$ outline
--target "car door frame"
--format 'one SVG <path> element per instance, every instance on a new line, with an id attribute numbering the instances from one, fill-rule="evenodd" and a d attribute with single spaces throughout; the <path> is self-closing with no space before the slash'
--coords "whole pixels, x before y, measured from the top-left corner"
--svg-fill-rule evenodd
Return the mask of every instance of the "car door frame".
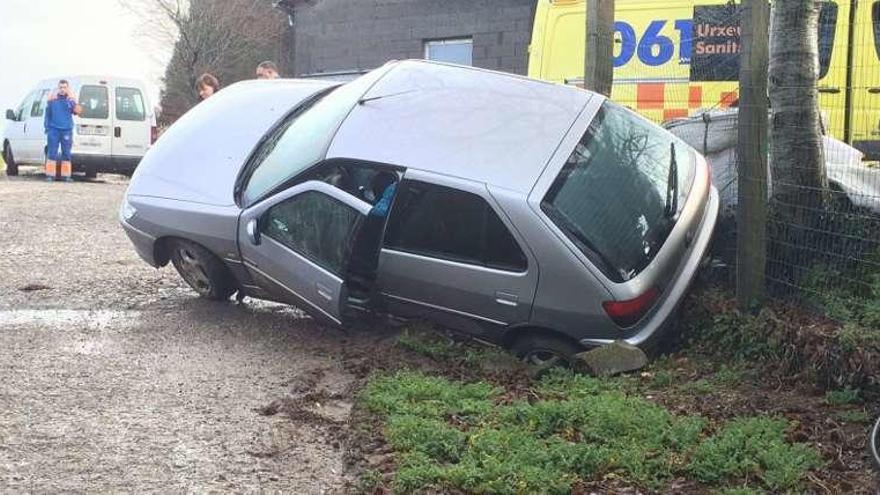
<path id="1" fill-rule="evenodd" d="M 51 89 L 46 87 L 41 87 L 36 89 L 26 111 L 26 124 L 23 136 L 25 143 L 26 154 L 32 162 L 41 162 L 45 159 L 45 155 L 47 140 L 44 123 L 46 108 Z M 38 116 L 33 115 L 34 104 L 39 103 L 42 110 Z"/>
<path id="2" fill-rule="evenodd" d="M 411 168 L 407 168 L 394 201 L 398 201 L 407 181 L 414 181 L 453 189 L 480 197 L 499 218 L 526 258 L 527 266 L 524 272 L 511 271 L 447 259 L 440 256 L 410 252 L 388 246 L 383 234 L 380 248 L 377 290 L 382 298 L 382 304 L 390 313 L 403 317 L 427 318 L 454 329 L 462 331 L 490 340 L 498 340 L 506 329 L 527 323 L 530 319 L 538 283 L 539 271 L 538 261 L 525 238 L 489 191 L 486 184 Z M 440 294 L 445 288 L 430 287 L 438 285 L 430 279 L 404 281 L 398 276 L 403 266 L 421 270 L 449 271 L 458 275 L 467 274 L 468 282 L 477 292 L 482 292 L 483 306 L 496 309 L 492 315 L 478 314 L 465 307 L 437 303 L 446 296 Z M 512 282 L 506 286 L 485 287 L 480 291 L 476 287 L 490 285 L 503 278 L 509 278 Z M 410 292 L 414 284 L 422 285 L 421 296 Z M 386 223 L 395 215 L 393 206 Z M 485 275 L 485 280 L 479 281 L 472 277 Z"/>
<path id="3" fill-rule="evenodd" d="M 350 207 L 359 214 L 358 224 L 353 228 L 349 242 L 356 236 L 364 219 L 372 208 L 370 204 L 323 181 L 311 180 L 291 186 L 241 211 L 238 223 L 238 247 L 241 260 L 258 287 L 277 300 L 294 304 L 318 320 L 336 326 L 343 325 L 347 299 L 347 289 L 345 275 L 331 272 L 306 256 L 267 235 L 261 233 L 260 219 L 273 207 L 307 192 L 317 192 Z M 284 265 L 286 273 L 266 273 L 278 265 Z"/>

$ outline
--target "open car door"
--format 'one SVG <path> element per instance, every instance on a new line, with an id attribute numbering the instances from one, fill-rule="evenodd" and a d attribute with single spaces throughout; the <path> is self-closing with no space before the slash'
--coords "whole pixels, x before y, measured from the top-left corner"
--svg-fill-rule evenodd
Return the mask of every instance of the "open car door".
<path id="1" fill-rule="evenodd" d="M 371 206 L 367 203 L 329 184 L 319 181 L 308 181 L 289 188 L 243 211 L 239 219 L 238 242 L 242 260 L 258 285 L 279 300 L 296 305 L 320 321 L 336 325 L 342 324 L 342 316 L 347 304 L 346 272 L 352 244 Z"/>

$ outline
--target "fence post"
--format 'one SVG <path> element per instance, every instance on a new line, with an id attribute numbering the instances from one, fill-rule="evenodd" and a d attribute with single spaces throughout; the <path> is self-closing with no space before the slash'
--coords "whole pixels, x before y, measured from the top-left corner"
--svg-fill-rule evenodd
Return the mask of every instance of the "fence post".
<path id="1" fill-rule="evenodd" d="M 743 0 L 741 23 L 741 52 L 740 59 L 737 163 L 738 169 L 737 248 L 737 299 L 740 307 L 746 309 L 763 299 L 765 286 L 767 202 L 768 148 L 768 81 L 770 6 L 768 0 Z"/>
<path id="2" fill-rule="evenodd" d="M 607 96 L 611 95 L 613 80 L 613 47 L 615 0 L 586 0 L 586 39 L 584 69 L 584 82 L 585 88 Z"/>

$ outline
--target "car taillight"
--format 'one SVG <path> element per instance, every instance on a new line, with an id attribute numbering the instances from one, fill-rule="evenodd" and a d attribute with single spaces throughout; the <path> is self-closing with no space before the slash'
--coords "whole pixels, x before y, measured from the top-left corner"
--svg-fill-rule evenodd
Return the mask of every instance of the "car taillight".
<path id="1" fill-rule="evenodd" d="M 639 321 L 651 308 L 658 298 L 660 294 L 660 289 L 653 287 L 641 295 L 633 299 L 622 301 L 609 301 L 603 302 L 603 308 L 611 319 L 618 325 L 622 327 L 630 327 Z"/>
<path id="2" fill-rule="evenodd" d="M 157 140 L 158 136 L 158 130 L 156 126 L 151 126 L 151 136 L 150 143 L 154 145 Z"/>

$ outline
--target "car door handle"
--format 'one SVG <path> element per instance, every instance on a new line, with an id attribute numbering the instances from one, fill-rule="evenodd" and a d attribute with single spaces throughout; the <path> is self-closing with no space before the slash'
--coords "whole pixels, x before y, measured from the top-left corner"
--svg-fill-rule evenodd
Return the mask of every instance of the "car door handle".
<path id="1" fill-rule="evenodd" d="M 818 90 L 821 93 L 834 94 L 838 94 L 841 92 L 840 88 L 836 87 L 819 87 Z"/>
<path id="2" fill-rule="evenodd" d="M 870 87 L 872 88 L 868 88 L 868 93 L 873 94 L 880 94 L 880 87 Z"/>
<path id="3" fill-rule="evenodd" d="M 121 127 L 115 127 L 114 130 L 114 137 L 118 138 L 121 137 Z"/>
<path id="4" fill-rule="evenodd" d="M 507 306 L 514 307 L 518 306 L 518 297 L 517 295 L 502 291 L 498 291 L 495 293 L 496 299 L 496 303 Z"/>
<path id="5" fill-rule="evenodd" d="M 319 282 L 315 284 L 318 295 L 328 301 L 332 301 L 333 299 L 332 291 L 327 287 Z"/>

